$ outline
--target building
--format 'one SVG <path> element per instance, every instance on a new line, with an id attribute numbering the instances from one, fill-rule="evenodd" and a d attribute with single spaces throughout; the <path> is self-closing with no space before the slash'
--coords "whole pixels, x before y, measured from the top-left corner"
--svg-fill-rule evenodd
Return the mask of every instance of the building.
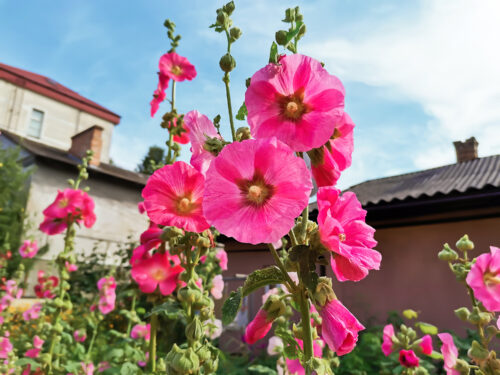
<path id="1" fill-rule="evenodd" d="M 27 234 L 37 239 L 40 244 L 48 243 L 51 251 L 42 258 L 48 260 L 62 248 L 63 236 L 48 236 L 36 230 L 43 218 L 42 211 L 54 200 L 58 189 L 68 188 L 67 179 L 77 177 L 77 167 L 88 148 L 95 152 L 89 170 L 90 179 L 82 184 L 90 188 L 90 194 L 95 201 L 97 221 L 93 228 L 89 229 L 82 227 L 77 230 L 75 243 L 77 251 L 89 254 L 96 245 L 98 250 L 110 253 L 118 246 L 131 240 L 137 241 L 141 232 L 147 227 L 147 219 L 137 211 L 137 205 L 141 200 L 141 191 L 147 179 L 147 176 L 119 168 L 111 164 L 109 154 L 114 127 L 119 124 L 120 116 L 49 78 L 0 63 L 0 147 L 9 147 L 20 146 L 22 150 L 22 161 L 25 166 L 34 166 L 35 170 L 30 181 L 27 211 L 31 228 Z"/>

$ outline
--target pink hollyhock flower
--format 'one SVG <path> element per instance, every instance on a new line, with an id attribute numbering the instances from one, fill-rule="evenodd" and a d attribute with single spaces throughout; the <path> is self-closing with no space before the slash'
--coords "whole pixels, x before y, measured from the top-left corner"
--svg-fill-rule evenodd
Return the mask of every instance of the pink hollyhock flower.
<path id="1" fill-rule="evenodd" d="M 39 355 L 44 342 L 38 335 L 35 335 L 33 339 L 33 348 L 26 351 L 25 356 L 25 357 L 32 358 L 38 358 Z"/>
<path id="2" fill-rule="evenodd" d="M 159 108 L 159 105 L 165 100 L 166 96 L 166 95 L 165 91 L 168 86 L 168 80 L 166 80 L 166 86 L 164 87 L 159 83 L 156 90 L 155 90 L 153 94 L 153 98 L 150 103 L 150 109 L 151 117 L 154 117 Z M 162 79 L 161 77 L 160 80 Z"/>
<path id="3" fill-rule="evenodd" d="M 140 214 L 142 214 L 146 211 L 145 207 L 144 202 L 139 202 L 138 205 L 138 210 Z"/>
<path id="4" fill-rule="evenodd" d="M 175 81 L 180 82 L 186 80 L 191 80 L 195 78 L 197 74 L 194 66 L 189 62 L 187 58 L 181 56 L 174 52 L 164 54 L 160 59 L 159 64 L 160 75 L 161 74 Z"/>
<path id="5" fill-rule="evenodd" d="M 272 326 L 274 319 L 268 317 L 268 312 L 261 308 L 253 319 L 246 328 L 243 340 L 248 344 L 252 344 L 266 336 L 266 335 L 270 330 Z"/>
<path id="6" fill-rule="evenodd" d="M 192 154 L 190 162 L 194 167 L 204 175 L 205 175 L 211 163 L 215 156 L 204 148 L 207 138 L 214 138 L 221 139 L 221 137 L 218 133 L 211 120 L 206 116 L 194 110 L 187 113 L 184 117 L 184 122 L 185 126 L 188 131 L 188 136 L 191 143 L 191 150 Z"/>
<path id="7" fill-rule="evenodd" d="M 333 134 L 333 125 L 339 121 L 344 111 L 344 87 L 338 78 L 329 74 L 322 66 L 320 62 L 304 55 L 295 54 L 282 57 L 278 65 L 271 63 L 254 74 L 245 95 L 245 101 L 248 112 L 248 119 L 252 136 L 258 139 L 276 136 L 279 140 L 287 144 L 295 151 L 306 151 L 323 146 Z"/>
<path id="8" fill-rule="evenodd" d="M 205 326 L 205 335 L 209 337 L 211 340 L 215 340 L 217 338 L 221 336 L 223 330 L 222 321 L 218 319 L 213 319 L 206 325 Z"/>
<path id="9" fill-rule="evenodd" d="M 85 341 L 87 337 L 86 335 L 86 331 L 82 329 L 74 331 L 73 336 L 76 342 L 83 342 Z"/>
<path id="10" fill-rule="evenodd" d="M 282 350 L 284 347 L 283 342 L 281 338 L 277 336 L 273 336 L 268 340 L 267 353 L 271 356 L 280 354 Z"/>
<path id="11" fill-rule="evenodd" d="M 223 234 L 234 237 L 237 241 L 254 244 L 275 242 L 289 232 L 293 226 L 295 219 L 307 205 L 312 185 L 310 174 L 303 159 L 297 157 L 289 147 L 275 138 L 270 139 L 248 140 L 227 145 L 211 164 L 207 172 L 207 180 L 205 186 L 203 209 L 207 221 Z"/>
<path id="12" fill-rule="evenodd" d="M 25 240 L 19 249 L 19 251 L 20 255 L 24 258 L 32 258 L 37 254 L 38 250 L 38 246 L 36 241 L 34 240 Z"/>
<path id="13" fill-rule="evenodd" d="M 212 296 L 216 299 L 221 299 L 223 294 L 224 284 L 223 278 L 222 275 L 217 275 L 213 278 L 211 291 Z"/>
<path id="14" fill-rule="evenodd" d="M 354 124 L 348 114 L 344 113 L 338 124 L 336 124 L 333 134 L 324 146 L 312 150 L 308 153 L 311 159 L 311 170 L 318 187 L 335 185 L 340 176 L 340 172 L 346 169 L 351 165 L 353 148 L 354 148 L 353 135 Z"/>
<path id="15" fill-rule="evenodd" d="M 209 228 L 209 226 L 202 213 L 203 192 L 205 183 L 203 175 L 191 166 L 181 161 L 178 161 L 173 164 L 164 166 L 153 173 L 142 192 L 146 207 L 147 213 L 151 220 L 159 225 L 174 226 L 181 228 L 187 231 L 199 233 Z"/>
<path id="16" fill-rule="evenodd" d="M 131 337 L 134 339 L 144 339 L 145 341 L 149 341 L 150 339 L 150 324 L 137 324 L 132 328 L 131 333 Z"/>
<path id="17" fill-rule="evenodd" d="M 111 366 L 108 361 L 103 361 L 98 364 L 98 372 L 103 372 L 108 369 L 112 367 Z"/>
<path id="18" fill-rule="evenodd" d="M 295 360 L 289 359 L 287 357 L 286 362 L 287 369 L 290 375 L 305 375 L 305 370 L 303 366 L 301 364 L 299 359 L 293 359 Z M 317 340 L 313 341 L 313 353 L 314 357 L 316 357 L 320 358 L 322 355 L 322 346 L 316 341 Z M 303 349 L 303 341 L 297 338 L 297 342 L 301 349 Z"/>
<path id="19" fill-rule="evenodd" d="M 389 324 L 384 327 L 383 332 L 383 337 L 382 350 L 385 356 L 389 356 L 393 350 L 393 344 L 392 339 L 395 335 L 394 328 L 392 324 Z"/>
<path id="20" fill-rule="evenodd" d="M 458 358 L 458 350 L 454 344 L 452 336 L 448 333 L 441 333 L 437 335 L 443 344 L 441 347 L 441 352 L 443 356 L 444 360 L 444 367 L 447 375 L 460 375 L 459 371 L 454 369 Z"/>
<path id="21" fill-rule="evenodd" d="M 337 356 L 342 356 L 352 351 L 356 344 L 358 337 L 358 332 L 364 329 L 364 327 L 343 305 L 339 300 L 335 299 L 326 303 L 319 311 L 322 319 L 321 332 L 321 336 L 332 351 L 336 352 Z"/>
<path id="22" fill-rule="evenodd" d="M 59 283 L 59 279 L 55 276 L 44 277 L 46 276 L 43 270 L 38 270 L 38 284 L 34 286 L 35 295 L 39 298 L 44 298 L 52 299 L 56 296 L 53 292 Z"/>
<path id="23" fill-rule="evenodd" d="M 173 135 L 173 141 L 174 141 L 181 144 L 185 144 L 189 143 L 190 140 L 188 132 L 190 131 L 186 126 L 184 122 L 182 124 L 182 131 L 180 131 L 180 134 L 177 134 L 177 129 L 175 135 Z M 167 128 L 171 131 L 173 129 L 178 127 L 177 118 L 174 118 L 171 123 L 170 121 Z"/>
<path id="24" fill-rule="evenodd" d="M 219 265 L 223 271 L 227 270 L 228 268 L 228 258 L 227 254 L 225 250 L 221 248 L 218 248 L 217 247 L 215 256 L 218 261 L 219 261 Z"/>
<path id="25" fill-rule="evenodd" d="M 138 366 L 143 367 L 145 367 L 147 364 L 148 359 L 149 361 L 149 352 L 146 352 L 145 356 L 145 360 L 143 361 L 141 360 L 137 362 Z"/>
<path id="26" fill-rule="evenodd" d="M 94 365 L 95 364 L 91 363 L 86 364 L 85 362 L 81 362 L 82 369 L 84 373 L 84 375 L 93 375 L 94 373 Z"/>
<path id="27" fill-rule="evenodd" d="M 1 359 L 5 359 L 8 358 L 8 354 L 13 350 L 13 346 L 8 337 L 0 337 L 0 357 Z"/>
<path id="28" fill-rule="evenodd" d="M 38 302 L 34 304 L 29 308 L 29 309 L 23 312 L 23 316 L 24 320 L 28 321 L 34 319 L 38 319 L 39 317 L 40 312 L 42 308 L 42 303 Z"/>
<path id="29" fill-rule="evenodd" d="M 182 266 L 178 265 L 173 265 L 170 256 L 166 253 L 160 253 L 156 252 L 151 258 L 139 260 L 132 265 L 131 276 L 138 283 L 140 290 L 144 293 L 152 293 L 156 290 L 158 286 L 162 295 L 169 295 L 175 290 L 179 280 L 179 275 L 183 270 Z"/>
<path id="30" fill-rule="evenodd" d="M 67 271 L 71 273 L 72 272 L 74 272 L 78 270 L 78 266 L 76 264 L 72 264 L 67 261 L 65 263 L 65 267 Z"/>
<path id="31" fill-rule="evenodd" d="M 404 350 L 404 349 L 400 351 L 399 356 L 399 361 L 401 365 L 407 368 L 419 367 L 419 359 L 412 350 Z"/>
<path id="32" fill-rule="evenodd" d="M 98 307 L 101 313 L 105 315 L 111 312 L 115 308 L 116 296 L 115 290 L 116 288 L 116 284 L 115 280 L 113 276 L 104 277 L 99 280 L 97 284 L 99 292 L 99 296 Z"/>
<path id="33" fill-rule="evenodd" d="M 133 250 L 132 256 L 129 263 L 133 264 L 135 261 L 144 257 L 148 258 L 150 256 L 149 251 L 152 249 L 158 248 L 162 243 L 161 236 L 163 232 L 155 223 L 151 222 L 149 228 L 142 233 L 140 237 L 140 245 Z"/>
<path id="34" fill-rule="evenodd" d="M 45 219 L 40 225 L 40 230 L 50 235 L 58 234 L 64 231 L 70 222 L 75 222 L 79 224 L 83 223 L 88 229 L 94 225 L 96 218 L 94 211 L 94 202 L 87 193 L 81 190 L 70 189 L 66 189 L 62 191 L 59 191 L 54 202 L 46 208 L 43 212 Z"/>
<path id="35" fill-rule="evenodd" d="M 423 354 L 427 355 L 431 355 L 433 350 L 432 342 L 432 338 L 430 335 L 426 335 L 422 337 L 422 341 L 420 344 L 421 349 Z"/>
<path id="36" fill-rule="evenodd" d="M 477 257 L 476 260 L 467 276 L 466 281 L 469 286 L 473 289 L 474 295 L 484 306 L 488 310 L 492 312 L 500 311 L 500 248 L 492 246 L 490 248 L 490 253 L 483 254 Z"/>
<path id="37" fill-rule="evenodd" d="M 381 260 L 381 254 L 372 248 L 378 244 L 373 237 L 375 230 L 365 223 L 366 212 L 361 206 L 354 193 L 350 192 L 344 193 L 341 197 L 340 190 L 330 187 L 322 187 L 318 189 L 317 200 L 319 213 L 318 220 L 320 238 L 323 245 L 333 252 L 331 263 L 332 268 L 338 280 L 343 281 L 349 280 L 358 281 L 366 277 L 370 269 L 379 269 Z"/>

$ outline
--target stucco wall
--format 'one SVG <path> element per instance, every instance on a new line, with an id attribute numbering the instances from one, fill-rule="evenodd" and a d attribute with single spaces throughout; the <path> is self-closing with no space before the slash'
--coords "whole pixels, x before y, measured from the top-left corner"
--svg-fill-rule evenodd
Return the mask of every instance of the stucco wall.
<path id="1" fill-rule="evenodd" d="M 44 117 L 40 141 L 50 146 L 66 150 L 70 148 L 72 136 L 94 125 L 99 125 L 104 129 L 102 136 L 103 145 L 101 153 L 101 162 L 108 162 L 112 134 L 114 127 L 112 123 L 95 116 L 36 93 L 19 87 L 0 79 L 0 129 L 5 129 L 22 136 L 26 136 L 32 110 L 36 109 L 44 112 Z"/>

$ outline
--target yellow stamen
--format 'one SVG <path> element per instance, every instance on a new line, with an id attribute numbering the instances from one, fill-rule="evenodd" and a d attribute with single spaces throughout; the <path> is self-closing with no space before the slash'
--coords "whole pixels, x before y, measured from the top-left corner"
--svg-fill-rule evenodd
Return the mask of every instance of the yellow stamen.
<path id="1" fill-rule="evenodd" d="M 346 235 L 343 233 L 342 233 L 338 235 L 340 241 L 343 242 L 346 240 Z"/>
<path id="2" fill-rule="evenodd" d="M 180 75 L 182 72 L 182 68 L 179 66 L 175 65 L 171 68 L 171 72 L 175 75 Z"/>
<path id="3" fill-rule="evenodd" d="M 181 199 L 178 204 L 178 207 L 181 212 L 185 212 L 189 211 L 191 204 L 190 200 L 187 198 L 185 197 Z"/>

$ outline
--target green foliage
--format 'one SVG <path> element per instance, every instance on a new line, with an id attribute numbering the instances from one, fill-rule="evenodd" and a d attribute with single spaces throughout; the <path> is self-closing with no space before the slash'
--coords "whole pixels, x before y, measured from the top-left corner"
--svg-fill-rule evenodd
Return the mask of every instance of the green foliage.
<path id="1" fill-rule="evenodd" d="M 242 295 L 243 297 L 247 296 L 254 291 L 264 286 L 269 285 L 280 284 L 285 282 L 283 275 L 279 268 L 275 266 L 271 266 L 269 267 L 252 272 L 245 281 L 242 290 Z"/>
<path id="2" fill-rule="evenodd" d="M 137 171 L 141 173 L 148 174 L 152 174 L 158 167 L 162 165 L 165 157 L 165 150 L 158 146 L 150 146 L 150 147 L 147 153 L 144 157 L 142 161 L 137 167 Z"/>
<path id="3" fill-rule="evenodd" d="M 230 296 L 226 300 L 223 305 L 222 310 L 222 320 L 223 324 L 227 325 L 231 323 L 235 318 L 240 307 L 241 306 L 242 294 L 241 288 L 239 288 L 235 291 L 231 292 Z"/>

